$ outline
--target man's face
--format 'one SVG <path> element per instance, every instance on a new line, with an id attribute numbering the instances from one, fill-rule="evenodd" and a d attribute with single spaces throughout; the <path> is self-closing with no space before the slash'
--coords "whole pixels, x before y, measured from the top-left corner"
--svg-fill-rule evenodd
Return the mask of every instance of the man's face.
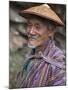
<path id="1" fill-rule="evenodd" d="M 34 18 L 35 19 L 32 19 L 28 20 L 27 30 L 28 38 L 28 46 L 32 48 L 34 48 L 44 44 L 44 42 L 48 40 L 49 36 L 49 32 L 46 26 L 47 25 L 44 25 L 41 21 Z"/>

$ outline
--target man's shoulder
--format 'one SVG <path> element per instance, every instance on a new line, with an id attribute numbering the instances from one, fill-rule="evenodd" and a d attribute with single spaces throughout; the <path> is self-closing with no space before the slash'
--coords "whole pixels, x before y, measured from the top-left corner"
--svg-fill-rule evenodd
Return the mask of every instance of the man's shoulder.
<path id="1" fill-rule="evenodd" d="M 60 49 L 60 48 L 55 45 L 55 43 L 53 43 L 48 46 L 47 47 L 44 52 L 44 56 L 46 57 L 50 57 L 52 59 L 59 61 L 63 61 L 64 58 L 65 60 L 65 55 L 64 51 Z"/>
<path id="2" fill-rule="evenodd" d="M 63 49 L 62 51 L 59 47 L 55 46 L 51 48 L 51 53 L 52 51 L 51 56 L 53 59 L 58 61 L 59 62 L 65 62 L 65 52 L 64 54 Z"/>

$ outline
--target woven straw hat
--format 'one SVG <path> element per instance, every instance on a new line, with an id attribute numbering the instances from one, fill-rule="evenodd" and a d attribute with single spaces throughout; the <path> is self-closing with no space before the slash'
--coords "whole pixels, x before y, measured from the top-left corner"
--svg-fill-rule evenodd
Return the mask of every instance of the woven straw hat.
<path id="1" fill-rule="evenodd" d="M 42 17 L 43 18 L 50 20 L 57 24 L 57 25 L 64 26 L 64 24 L 56 13 L 51 9 L 49 5 L 45 4 L 41 4 L 43 5 L 34 6 L 24 10 L 20 12 L 20 13 L 24 15 L 27 14 L 27 15 L 30 14 Z"/>

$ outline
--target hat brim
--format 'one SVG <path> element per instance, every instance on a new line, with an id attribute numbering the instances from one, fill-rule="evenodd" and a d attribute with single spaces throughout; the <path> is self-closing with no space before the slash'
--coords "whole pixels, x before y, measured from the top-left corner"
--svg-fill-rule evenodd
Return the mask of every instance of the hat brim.
<path id="1" fill-rule="evenodd" d="M 46 8 L 48 7 L 45 8 L 44 6 L 41 5 L 39 6 L 34 7 L 21 11 L 20 14 L 21 15 L 25 17 L 28 17 L 29 15 L 33 15 L 41 17 L 45 19 L 51 20 L 53 22 L 57 25 L 60 26 L 64 26 L 64 24 L 54 11 L 50 8 Z"/>

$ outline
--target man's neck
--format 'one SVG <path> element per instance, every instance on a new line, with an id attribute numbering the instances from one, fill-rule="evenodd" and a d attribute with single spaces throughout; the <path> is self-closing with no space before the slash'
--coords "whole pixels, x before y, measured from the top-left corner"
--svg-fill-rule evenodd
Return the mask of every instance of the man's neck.
<path id="1" fill-rule="evenodd" d="M 48 42 L 49 44 L 50 39 L 49 39 L 41 45 L 33 49 L 32 52 L 34 54 L 38 54 L 41 50 L 41 52 L 45 52 L 43 51 L 47 48 Z"/>
<path id="2" fill-rule="evenodd" d="M 44 43 L 43 45 L 39 46 L 35 49 L 35 54 L 40 52 L 41 50 L 43 52 L 46 47 Z"/>

